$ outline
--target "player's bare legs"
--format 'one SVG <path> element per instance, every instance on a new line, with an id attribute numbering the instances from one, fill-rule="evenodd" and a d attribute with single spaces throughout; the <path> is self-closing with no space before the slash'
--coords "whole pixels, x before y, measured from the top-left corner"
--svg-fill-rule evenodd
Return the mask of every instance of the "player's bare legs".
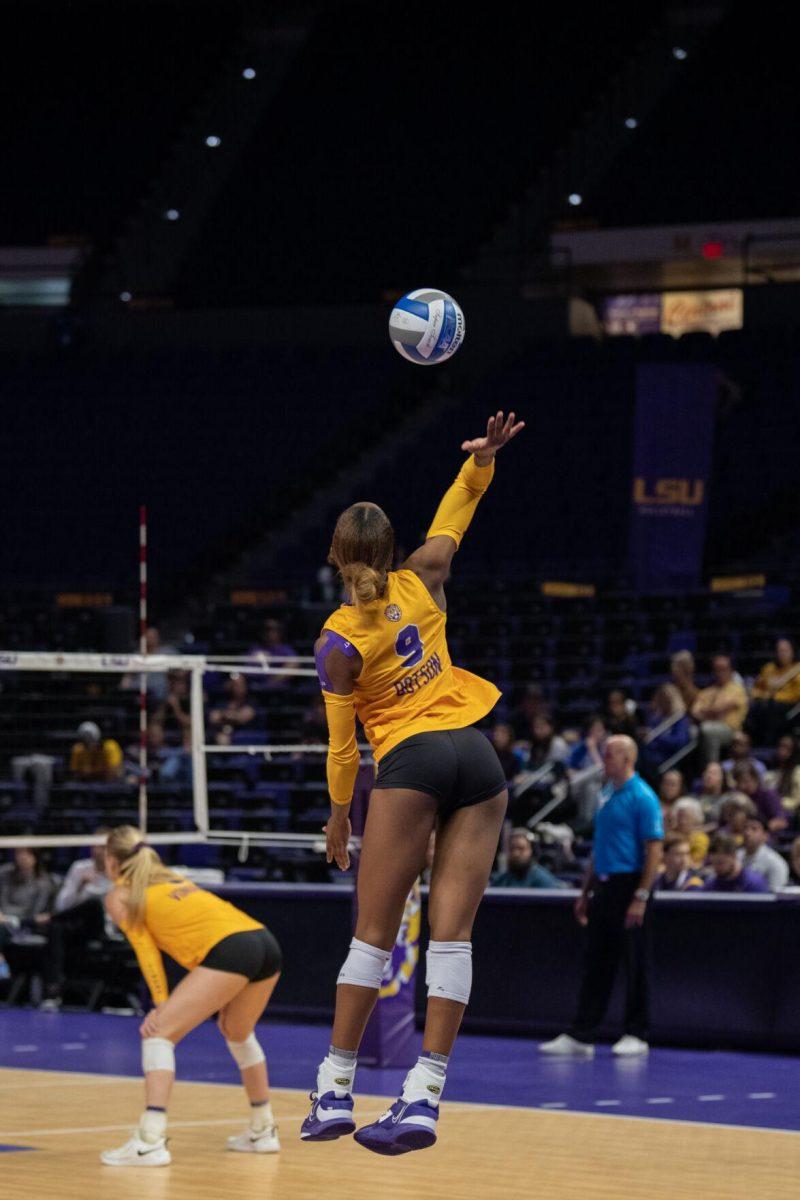
<path id="1" fill-rule="evenodd" d="M 421 870 L 430 834 L 436 819 L 436 801 L 428 794 L 398 789 L 384 789 L 372 793 L 362 846 L 358 879 L 358 916 L 355 937 L 367 945 L 390 953 L 396 939 L 408 895 Z M 357 1050 L 378 995 L 378 989 L 342 983 L 337 986 L 336 1006 L 332 1037 L 333 1046 L 350 1051 Z"/>
<path id="2" fill-rule="evenodd" d="M 355 1131 L 352 1094 L 358 1047 L 378 996 L 383 971 L 396 939 L 408 895 L 420 872 L 437 811 L 437 803 L 430 795 L 405 789 L 376 789 L 372 794 L 362 845 L 358 883 L 358 920 L 350 951 L 340 973 L 330 1051 L 319 1068 L 313 1106 L 301 1129 L 301 1137 L 308 1141 L 328 1141 Z"/>
<path id="3" fill-rule="evenodd" d="M 356 1131 L 355 1139 L 366 1148 L 383 1155 L 395 1155 L 429 1147 L 435 1143 L 440 1099 L 445 1082 L 448 1060 L 467 1004 L 472 981 L 471 936 L 474 918 L 489 878 L 507 805 L 505 789 L 492 798 L 458 810 L 441 824 L 437 837 L 430 891 L 429 917 L 431 936 L 427 957 L 428 1002 L 422 1054 L 407 1075 L 400 1098 L 378 1120 Z"/>
<path id="4" fill-rule="evenodd" d="M 489 800 L 458 810 L 440 826 L 437 837 L 430 887 L 429 920 L 432 941 L 440 943 L 469 943 L 476 913 L 488 883 L 507 806 L 507 793 L 503 792 Z M 423 1054 L 432 1052 L 449 1056 L 456 1038 L 466 1006 L 450 1000 L 429 997 L 423 1043 Z"/>
<path id="5" fill-rule="evenodd" d="M 274 1153 L 280 1150 L 277 1128 L 271 1107 L 267 1063 L 255 1036 L 256 1025 L 268 1003 L 280 977 L 279 972 L 267 979 L 251 982 L 219 1012 L 218 1026 L 239 1065 L 241 1080 L 249 1101 L 250 1117 L 248 1128 L 238 1135 L 228 1138 L 228 1149 L 239 1152 Z"/>

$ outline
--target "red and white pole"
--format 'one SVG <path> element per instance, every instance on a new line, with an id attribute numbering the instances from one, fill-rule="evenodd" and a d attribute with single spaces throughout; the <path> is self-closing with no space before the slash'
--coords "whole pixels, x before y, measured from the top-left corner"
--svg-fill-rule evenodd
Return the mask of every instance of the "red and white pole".
<path id="1" fill-rule="evenodd" d="M 140 674 L 139 699 L 139 791 L 138 797 L 139 819 L 139 827 L 144 835 L 147 831 L 147 790 L 146 785 L 147 763 L 147 674 L 143 670 Z M 146 506 L 140 506 L 139 513 L 139 633 L 140 653 L 143 657 L 147 655 L 147 512 Z"/>

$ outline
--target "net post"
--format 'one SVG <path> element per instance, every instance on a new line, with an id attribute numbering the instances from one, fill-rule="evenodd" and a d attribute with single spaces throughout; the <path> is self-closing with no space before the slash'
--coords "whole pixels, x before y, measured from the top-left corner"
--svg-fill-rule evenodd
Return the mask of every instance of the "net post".
<path id="1" fill-rule="evenodd" d="M 203 704 L 203 666 L 199 664 L 192 668 L 190 676 L 190 720 L 194 815 L 196 828 L 204 833 L 209 830 L 209 821 L 205 743 L 204 709 Z"/>
<path id="2" fill-rule="evenodd" d="M 141 671 L 139 679 L 139 768 L 138 813 L 139 827 L 144 835 L 147 831 L 147 788 L 146 784 L 147 766 L 147 672 Z M 147 654 L 147 507 L 143 505 L 139 509 L 139 639 L 140 653 L 144 658 Z"/>

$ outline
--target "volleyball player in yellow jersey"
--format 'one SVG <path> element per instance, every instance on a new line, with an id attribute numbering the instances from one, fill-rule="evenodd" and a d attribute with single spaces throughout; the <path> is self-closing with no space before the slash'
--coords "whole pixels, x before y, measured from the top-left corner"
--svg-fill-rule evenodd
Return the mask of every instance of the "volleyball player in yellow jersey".
<path id="1" fill-rule="evenodd" d="M 228 1149 L 266 1154 L 280 1149 L 270 1104 L 266 1059 L 253 1031 L 279 979 L 282 953 L 273 935 L 259 922 L 165 866 L 154 849 L 146 845 L 139 830 L 124 825 L 112 831 L 107 841 L 106 872 L 116 886 L 105 898 L 106 910 L 132 943 L 155 1006 L 140 1026 L 146 1105 L 135 1134 L 124 1146 L 101 1155 L 102 1162 L 111 1166 L 164 1166 L 172 1161 L 166 1139 L 166 1112 L 175 1075 L 175 1044 L 216 1012 L 219 1028 L 238 1067 L 251 1107 L 250 1127 L 243 1134 L 228 1139 Z M 162 956 L 162 950 L 189 972 L 169 994 Z"/>
<path id="2" fill-rule="evenodd" d="M 349 808 L 359 762 L 355 731 L 357 713 L 379 764 L 360 853 L 357 929 L 339 976 L 331 1047 L 319 1070 L 311 1111 L 300 1132 L 304 1140 L 329 1140 L 355 1131 L 352 1091 L 358 1048 L 396 938 L 407 896 L 423 864 L 431 830 L 438 825 L 429 901 L 430 944 L 427 953 L 428 1003 L 422 1055 L 405 1080 L 402 1095 L 380 1120 L 357 1131 L 356 1141 L 375 1152 L 394 1155 L 432 1145 L 436 1138 L 436 1124 L 447 1064 L 471 990 L 471 927 L 491 869 L 507 804 L 505 777 L 492 744 L 472 726 L 492 709 L 500 695 L 494 684 L 452 666 L 445 637 L 445 584 L 454 554 L 493 475 L 495 453 L 524 427 L 501 412 L 488 420 L 486 436 L 462 444 L 470 455 L 439 507 L 425 543 L 396 571 L 392 571 L 394 534 L 387 516 L 374 504 L 358 503 L 341 514 L 334 530 L 330 560 L 340 571 L 349 599 L 326 621 L 315 651 L 329 725 L 328 784 L 333 809 L 326 828 L 328 860 L 348 868 Z"/>

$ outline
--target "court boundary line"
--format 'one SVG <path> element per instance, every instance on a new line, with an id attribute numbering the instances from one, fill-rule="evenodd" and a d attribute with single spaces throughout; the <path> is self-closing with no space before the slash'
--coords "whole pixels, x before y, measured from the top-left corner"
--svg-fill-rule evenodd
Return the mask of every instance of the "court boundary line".
<path id="1" fill-rule="evenodd" d="M 475 1111 L 513 1111 L 550 1114 L 556 1116 L 585 1117 L 596 1119 L 626 1120 L 659 1125 L 677 1125 L 695 1128 L 713 1128 L 734 1131 L 741 1130 L 798 1137 L 800 1129 L 790 1129 L 756 1125 L 631 1114 L 607 1111 L 586 1111 L 579 1109 L 556 1109 L 546 1108 L 541 1105 L 526 1105 L 446 1100 L 446 1111 L 458 1109 Z M 134 1082 L 142 1080 L 140 1075 L 107 1075 L 100 1072 L 75 1072 L 59 1071 L 47 1068 L 9 1067 L 0 1066 L 0 1083 L 3 1071 L 12 1070 L 49 1075 L 86 1075 L 98 1080 Z M 219 1087 L 239 1090 L 242 1084 L 213 1081 L 176 1079 L 176 1083 L 190 1086 Z M 355 1100 L 376 1101 L 382 1103 L 397 1097 L 359 1092 Z M 303 1092 L 303 1089 L 277 1086 L 271 1086 L 270 1091 L 278 1093 Z M 171 1127 L 178 1128 L 180 1123 L 171 1122 Z M 0 1132 L 0 1137 L 16 1136 Z M 130 1123 L 118 1128 L 130 1128 Z"/>

